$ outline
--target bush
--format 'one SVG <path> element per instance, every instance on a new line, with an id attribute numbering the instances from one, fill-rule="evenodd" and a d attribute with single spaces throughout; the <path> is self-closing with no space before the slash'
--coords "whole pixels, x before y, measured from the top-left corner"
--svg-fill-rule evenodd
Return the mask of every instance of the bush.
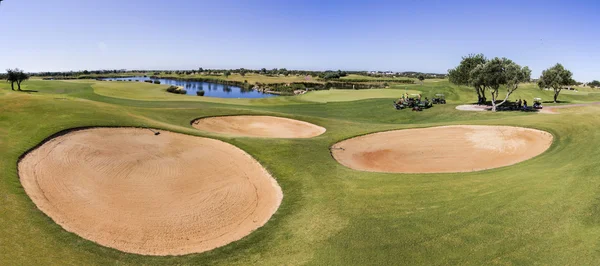
<path id="1" fill-rule="evenodd" d="M 128 79 L 128 81 L 132 81 L 132 79 Z"/>
<path id="2" fill-rule="evenodd" d="M 158 80 L 156 80 L 155 79 L 154 84 L 160 84 L 162 83 Z"/>
<path id="3" fill-rule="evenodd" d="M 180 94 L 187 94 L 187 90 L 183 89 L 179 89 L 178 92 Z"/>
<path id="4" fill-rule="evenodd" d="M 178 87 L 176 86 L 171 86 L 165 91 L 172 93 L 177 93 Z"/>
<path id="5" fill-rule="evenodd" d="M 150 83 L 154 82 L 151 80 L 145 80 L 144 82 Z"/>
<path id="6" fill-rule="evenodd" d="M 203 90 L 199 90 L 196 92 L 197 96 L 204 96 L 205 95 L 205 91 Z"/>

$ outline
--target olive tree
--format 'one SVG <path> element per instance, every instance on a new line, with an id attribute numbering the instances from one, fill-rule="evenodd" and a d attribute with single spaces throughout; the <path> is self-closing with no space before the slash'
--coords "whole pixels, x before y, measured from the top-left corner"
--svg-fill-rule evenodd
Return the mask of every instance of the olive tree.
<path id="1" fill-rule="evenodd" d="M 228 70 L 223 73 L 223 74 L 225 78 L 228 78 L 231 74 L 232 73 Z"/>
<path id="2" fill-rule="evenodd" d="M 18 73 L 17 74 L 18 69 L 7 69 L 6 80 L 11 83 L 11 88 L 14 92 L 14 83 L 17 82 L 18 78 L 19 78 Z"/>
<path id="3" fill-rule="evenodd" d="M 572 78 L 572 72 L 564 68 L 561 64 L 557 63 L 557 64 L 543 71 L 538 81 L 538 85 L 540 89 L 551 88 L 554 90 L 554 103 L 556 103 L 558 98 L 559 94 L 564 87 L 575 84 L 575 82 Z"/>
<path id="4" fill-rule="evenodd" d="M 22 70 L 17 69 L 18 71 L 16 72 L 17 76 L 17 78 L 16 82 L 18 86 L 18 90 L 21 90 L 21 83 L 24 81 L 29 79 L 29 75 Z"/>
<path id="5" fill-rule="evenodd" d="M 600 87 L 600 81 L 596 80 L 594 80 L 588 83 L 588 84 L 591 88 Z"/>
<path id="6" fill-rule="evenodd" d="M 482 64 L 477 65 L 471 72 L 470 74 L 473 85 L 487 89 L 490 93 L 492 97 L 492 111 L 496 112 L 496 107 L 505 103 L 511 94 L 518 89 L 519 84 L 530 81 L 531 71 L 528 67 L 522 67 L 511 60 L 506 58 L 500 58 L 496 57 Z M 497 103 L 501 86 L 502 87 L 506 88 L 506 94 L 503 100 L 499 103 Z"/>
<path id="7" fill-rule="evenodd" d="M 475 83 L 473 78 L 471 75 L 472 70 L 477 66 L 483 64 L 487 62 L 487 60 L 483 54 L 470 54 L 470 55 L 463 57 L 461 62 L 456 68 L 448 70 L 448 77 L 450 82 L 457 85 L 471 86 L 475 88 L 479 101 L 486 102 L 485 87 L 480 83 Z"/>
<path id="8" fill-rule="evenodd" d="M 417 78 L 418 78 L 418 79 L 421 83 L 422 86 L 423 84 L 423 82 L 425 78 L 423 74 L 419 74 Z"/>

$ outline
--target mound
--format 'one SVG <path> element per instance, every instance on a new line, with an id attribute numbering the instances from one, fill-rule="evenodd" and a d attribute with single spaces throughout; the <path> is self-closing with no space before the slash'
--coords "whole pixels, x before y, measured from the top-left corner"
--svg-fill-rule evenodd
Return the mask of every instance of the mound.
<path id="1" fill-rule="evenodd" d="M 239 239 L 265 224 L 279 206 L 282 196 L 281 190 L 275 181 L 262 166 L 242 150 L 221 141 L 162 131 L 157 137 L 150 130 L 131 128 L 95 128 L 74 131 L 50 140 L 26 155 L 19 163 L 18 167 L 21 181 L 26 191 L 38 208 L 67 230 L 99 244 L 126 252 L 149 255 L 179 255 L 207 251 Z"/>
<path id="2" fill-rule="evenodd" d="M 514 164 L 528 159 L 540 154 L 550 147 L 553 138 L 551 134 L 538 130 L 523 128 L 503 126 L 446 126 L 430 128 L 401 130 L 377 133 L 354 138 L 340 142 L 332 147 L 332 156 L 343 165 L 356 170 L 379 172 L 406 173 L 424 173 L 467 172 L 495 168 Z"/>
<path id="3" fill-rule="evenodd" d="M 254 137 L 281 138 L 311 138 L 323 134 L 326 130 L 325 128 L 309 123 L 301 121 L 285 118 L 269 116 L 258 116 L 242 115 L 240 116 L 226 116 L 202 118 L 194 121 L 192 124 L 194 128 L 204 131 L 228 135 Z"/>

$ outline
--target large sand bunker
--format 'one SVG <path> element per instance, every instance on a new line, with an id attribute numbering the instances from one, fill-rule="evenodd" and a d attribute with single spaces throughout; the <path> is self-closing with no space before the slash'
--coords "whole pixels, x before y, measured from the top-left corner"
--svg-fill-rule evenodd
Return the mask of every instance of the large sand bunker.
<path id="1" fill-rule="evenodd" d="M 286 118 L 270 116 L 261 116 L 242 115 L 238 116 L 225 116 L 202 118 L 194 121 L 192 124 L 194 128 L 204 131 L 236 136 L 260 137 L 275 138 L 311 138 L 323 134 L 326 130 L 325 128 L 306 122 Z"/>
<path id="2" fill-rule="evenodd" d="M 245 152 L 229 144 L 216 140 L 162 131 L 157 137 L 147 129 L 129 128 L 94 128 L 74 131 L 51 139 L 26 155 L 19 163 L 18 168 L 21 181 L 26 191 L 38 208 L 67 230 L 101 245 L 127 252 L 149 255 L 179 255 L 207 251 L 240 239 L 265 224 L 279 206 L 283 195 L 276 182 L 261 165 Z"/>
<path id="3" fill-rule="evenodd" d="M 357 170 L 377 172 L 408 173 L 428 173 L 461 172 L 475 171 L 511 165 L 533 157 L 540 154 L 550 147 L 553 138 L 551 134 L 538 130 L 523 128 L 503 126 L 446 126 L 429 128 L 400 130 L 371 134 L 346 140 L 336 144 L 332 148 L 332 154 L 337 161 L 350 168 Z"/>

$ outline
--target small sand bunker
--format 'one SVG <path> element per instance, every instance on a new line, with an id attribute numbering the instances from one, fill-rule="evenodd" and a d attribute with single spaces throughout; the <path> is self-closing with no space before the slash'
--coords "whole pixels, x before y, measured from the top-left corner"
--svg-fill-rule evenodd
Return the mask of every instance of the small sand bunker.
<path id="1" fill-rule="evenodd" d="M 346 140 L 336 144 L 331 148 L 333 157 L 343 165 L 356 170 L 379 172 L 404 173 L 436 173 L 477 171 L 511 165 L 528 159 L 540 154 L 550 147 L 553 138 L 551 134 L 543 131 L 525 128 L 502 126 L 446 126 L 429 128 L 400 130 L 371 134 Z"/>
<path id="2" fill-rule="evenodd" d="M 38 208 L 67 230 L 101 245 L 127 252 L 148 255 L 178 255 L 207 251 L 240 239 L 265 224 L 279 206 L 283 194 L 276 182 L 261 165 L 245 152 L 229 144 L 216 140 L 163 131 L 155 136 L 150 130 L 133 128 L 94 128 L 74 131 L 50 140 L 26 155 L 19 163 L 18 168 L 21 181 L 26 191 Z"/>
<path id="3" fill-rule="evenodd" d="M 243 115 L 241 116 L 226 116 L 202 118 L 194 121 L 192 124 L 194 128 L 204 131 L 236 136 L 276 138 L 311 138 L 323 134 L 326 130 L 325 128 L 306 122 L 285 118 L 270 116 L 257 116 Z"/>
<path id="4" fill-rule="evenodd" d="M 458 110 L 465 111 L 490 111 L 492 107 L 488 106 L 482 105 L 466 104 L 468 105 L 460 105 L 456 106 L 457 111 Z"/>

